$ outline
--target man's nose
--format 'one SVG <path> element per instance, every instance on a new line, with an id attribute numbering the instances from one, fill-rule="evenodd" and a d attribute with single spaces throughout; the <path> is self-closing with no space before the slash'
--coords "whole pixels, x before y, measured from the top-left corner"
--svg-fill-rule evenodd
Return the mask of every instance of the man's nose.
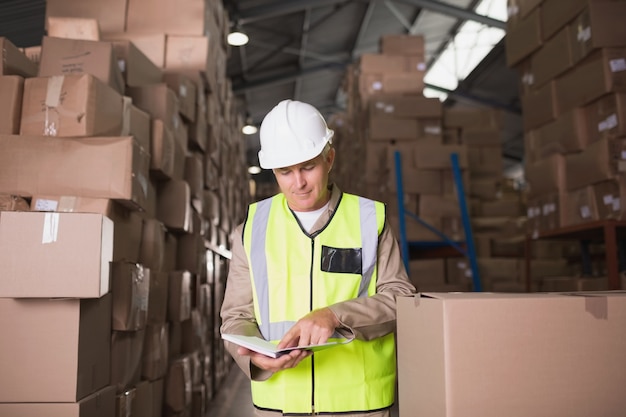
<path id="1" fill-rule="evenodd" d="M 306 186 L 306 180 L 304 175 L 300 171 L 296 171 L 295 178 L 296 184 L 298 188 L 302 188 L 305 184 Z"/>

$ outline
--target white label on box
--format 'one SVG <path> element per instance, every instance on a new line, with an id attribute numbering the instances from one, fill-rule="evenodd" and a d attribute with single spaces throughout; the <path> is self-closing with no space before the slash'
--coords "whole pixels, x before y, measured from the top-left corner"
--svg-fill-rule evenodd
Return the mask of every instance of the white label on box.
<path id="1" fill-rule="evenodd" d="M 419 62 L 421 63 L 418 63 L 416 67 L 418 71 L 425 71 L 426 69 L 426 64 L 423 62 Z"/>
<path id="2" fill-rule="evenodd" d="M 607 194 L 603 196 L 603 202 L 605 205 L 609 205 L 613 203 L 614 197 L 613 199 L 613 195 L 609 194 Z"/>
<path id="3" fill-rule="evenodd" d="M 626 150 L 622 150 L 624 151 L 621 151 L 621 158 L 622 160 L 626 160 Z"/>
<path id="4" fill-rule="evenodd" d="M 44 217 L 44 221 L 42 233 L 42 244 L 53 243 L 57 241 L 58 233 L 59 213 L 45 213 Z"/>
<path id="5" fill-rule="evenodd" d="M 179 90 L 179 95 L 182 97 L 187 97 L 187 89 L 185 85 L 180 85 Z"/>
<path id="6" fill-rule="evenodd" d="M 621 209 L 620 198 L 615 198 L 613 201 L 613 211 L 621 211 Z"/>
<path id="7" fill-rule="evenodd" d="M 614 59 L 609 61 L 610 68 L 612 72 L 620 72 L 626 70 L 626 59 L 622 58 L 618 58 L 620 59 Z"/>
<path id="8" fill-rule="evenodd" d="M 385 104 L 384 102 L 380 101 L 376 101 L 375 104 L 375 108 L 379 109 L 380 110 L 384 110 L 386 105 Z"/>
<path id="9" fill-rule="evenodd" d="M 580 27 L 578 28 L 577 39 L 580 42 L 586 42 L 590 40 L 591 36 L 591 28 L 588 26 L 584 28 Z"/>
<path id="10" fill-rule="evenodd" d="M 615 128 L 618 124 L 617 116 L 616 114 L 612 114 L 598 124 L 598 131 L 601 132 Z"/>
<path id="11" fill-rule="evenodd" d="M 437 126 L 426 126 L 424 130 L 425 133 L 430 134 L 438 135 L 442 133 L 441 127 Z"/>
<path id="12" fill-rule="evenodd" d="M 395 107 L 392 105 L 386 105 L 384 108 L 384 112 L 387 113 L 394 113 L 395 111 Z"/>
<path id="13" fill-rule="evenodd" d="M 372 89 L 375 90 L 381 90 L 382 88 L 382 83 L 379 81 L 377 81 L 372 83 Z"/>
<path id="14" fill-rule="evenodd" d="M 58 203 L 56 200 L 40 199 L 36 199 L 35 204 L 35 211 L 45 211 L 47 212 L 52 211 L 56 211 L 57 209 Z"/>
<path id="15" fill-rule="evenodd" d="M 591 211 L 589 207 L 585 205 L 580 207 L 580 213 L 582 218 L 585 219 L 590 218 L 591 216 Z"/>
<path id="16" fill-rule="evenodd" d="M 125 72 L 126 67 L 126 63 L 124 59 L 119 59 L 118 61 L 118 65 L 120 70 L 122 73 Z"/>

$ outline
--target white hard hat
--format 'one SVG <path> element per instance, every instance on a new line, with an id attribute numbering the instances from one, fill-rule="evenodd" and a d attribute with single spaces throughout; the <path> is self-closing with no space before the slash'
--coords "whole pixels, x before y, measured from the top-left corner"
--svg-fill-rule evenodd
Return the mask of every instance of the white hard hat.
<path id="1" fill-rule="evenodd" d="M 260 166 L 265 169 L 281 168 L 301 163 L 312 159 L 321 154 L 326 144 L 331 142 L 334 132 L 328 128 L 323 117 L 316 108 L 309 104 L 297 101 L 283 100 L 278 104 L 265 116 L 260 129 L 260 137 L 261 149 L 258 154 Z"/>

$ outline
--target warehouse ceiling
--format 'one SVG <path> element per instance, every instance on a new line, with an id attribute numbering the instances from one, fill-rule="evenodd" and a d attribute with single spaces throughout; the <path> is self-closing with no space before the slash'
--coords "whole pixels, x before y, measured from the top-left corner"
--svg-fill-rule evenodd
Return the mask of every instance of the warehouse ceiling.
<path id="1" fill-rule="evenodd" d="M 299 0 L 224 0 L 224 7 L 228 11 L 232 25 L 241 28 L 250 38 L 248 45 L 230 48 L 227 72 L 243 113 L 259 126 L 264 115 L 280 100 L 292 98 L 313 104 L 326 116 L 345 109 L 346 99 L 341 86 L 347 66 L 355 61 L 364 52 L 379 52 L 379 40 L 383 34 L 415 34 L 424 36 L 427 68 L 431 68 L 445 49 L 451 45 L 456 34 L 466 21 L 479 22 L 481 27 L 506 28 L 503 21 L 489 18 L 475 12 L 478 0 Z M 502 39 L 453 90 L 434 84 L 427 84 L 431 91 L 446 92 L 445 106 L 461 106 L 489 107 L 501 109 L 505 116 L 502 138 L 506 170 L 513 171 L 519 167 L 523 157 L 523 139 L 521 123 L 517 73 L 506 66 L 504 42 Z M 2 0 L 0 4 L 0 36 L 5 36 L 18 46 L 38 45 L 44 32 L 45 0 Z M 260 141 L 257 134 L 246 138 L 248 142 L 247 160 L 251 164 L 255 164 Z M 272 180 L 270 172 L 263 172 L 256 177 L 260 180 Z M 507 0 L 484 0 L 504 6 Z"/>

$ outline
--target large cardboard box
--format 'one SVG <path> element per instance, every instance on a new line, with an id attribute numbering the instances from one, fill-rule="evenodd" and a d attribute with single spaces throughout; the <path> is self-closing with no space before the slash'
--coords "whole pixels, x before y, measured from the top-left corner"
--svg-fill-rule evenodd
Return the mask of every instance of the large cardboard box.
<path id="1" fill-rule="evenodd" d="M 620 47 L 624 45 L 624 40 L 626 37 L 626 28 L 621 23 L 626 13 L 626 4 L 618 1 L 589 1 L 585 9 L 569 24 L 570 32 L 570 46 L 574 63 L 579 61 L 586 57 L 589 53 L 595 49 L 605 47 Z"/>
<path id="2" fill-rule="evenodd" d="M 468 168 L 468 162 L 467 147 L 464 145 L 444 145 L 422 144 L 418 142 L 415 144 L 413 152 L 413 159 L 415 167 L 419 169 L 450 169 L 452 165 L 451 159 L 453 154 L 456 154 L 458 159 L 459 168 L 463 169 Z"/>
<path id="3" fill-rule="evenodd" d="M 197 91 L 197 87 L 194 81 L 186 75 L 179 73 L 167 73 L 163 75 L 163 80 L 176 95 L 179 102 L 179 109 L 180 113 L 187 121 L 191 122 L 195 121 L 196 115 Z"/>
<path id="4" fill-rule="evenodd" d="M 117 40 L 112 42 L 119 66 L 127 86 L 137 87 L 137 86 L 161 83 L 163 76 L 161 68 L 156 65 L 130 40 Z"/>
<path id="5" fill-rule="evenodd" d="M 115 414 L 115 391 L 113 387 L 108 386 L 76 402 L 21 403 L 0 403 L 0 415 L 4 416 L 19 417 L 44 416 L 49 417 L 113 417 Z"/>
<path id="6" fill-rule="evenodd" d="M 186 181 L 178 180 L 170 180 L 161 184 L 159 188 L 157 206 L 157 219 L 161 221 L 170 230 L 180 232 L 190 232 L 191 222 L 191 198 L 189 185 Z"/>
<path id="7" fill-rule="evenodd" d="M 214 58 L 216 54 L 215 50 L 217 47 L 215 39 L 208 36 L 182 36 L 168 35 L 166 41 L 165 65 L 164 68 L 169 72 L 179 71 L 191 76 L 190 71 L 196 71 L 205 72 L 209 80 L 212 87 L 215 88 L 216 84 L 211 79 L 216 71 Z M 196 77 L 195 80 L 199 81 L 202 78 Z"/>
<path id="8" fill-rule="evenodd" d="M 132 208 L 144 207 L 147 196 L 147 189 L 149 158 L 145 150 L 141 149 L 132 137 L 62 138 L 35 136 L 0 135 L 0 193 L 24 196 L 43 195 L 74 196 L 114 199 Z"/>
<path id="9" fill-rule="evenodd" d="M 110 335 L 111 353 L 111 379 L 110 384 L 116 388 L 117 394 L 134 387 L 141 379 L 141 375 L 142 357 L 145 334 L 145 329 L 134 331 L 112 331 Z"/>
<path id="10" fill-rule="evenodd" d="M 380 49 L 383 55 L 401 55 L 424 56 L 425 51 L 424 44 L 424 37 L 420 35 L 406 35 L 383 35 L 380 40 Z"/>
<path id="11" fill-rule="evenodd" d="M 165 62 L 165 48 L 167 35 L 162 32 L 148 33 L 115 32 L 117 33 L 104 33 L 102 39 L 115 42 L 120 41 L 129 41 L 133 43 L 155 66 L 160 69 L 164 68 Z"/>
<path id="12" fill-rule="evenodd" d="M 46 22 L 48 17 L 65 17 L 92 18 L 98 20 L 101 32 L 119 32 L 124 31 L 126 22 L 126 12 L 128 0 L 115 0 L 111 1 L 103 0 L 93 0 L 89 1 L 75 0 L 46 0 Z"/>
<path id="13" fill-rule="evenodd" d="M 153 381 L 162 378 L 166 375 L 168 367 L 169 357 L 168 346 L 169 348 L 169 326 L 167 323 L 147 325 L 145 332 L 144 345 L 142 360 L 141 375 L 144 380 Z"/>
<path id="14" fill-rule="evenodd" d="M 393 139 L 398 140 L 417 140 L 419 136 L 417 119 L 407 119 L 382 116 L 370 116 L 369 121 L 369 139 L 374 140 L 389 140 Z"/>
<path id="15" fill-rule="evenodd" d="M 564 27 L 567 23 L 574 19 L 576 15 L 582 11 L 587 3 L 595 1 L 596 0 L 568 0 L 566 3 L 561 0 L 544 0 L 541 6 L 542 11 L 541 18 L 541 29 L 544 39 L 549 39 L 559 30 Z"/>
<path id="16" fill-rule="evenodd" d="M 209 13 L 208 2 L 201 0 L 182 0 L 176 3 L 165 0 L 128 0 L 128 10 L 126 30 L 130 32 L 142 32 L 146 33 L 155 32 L 160 32 L 179 35 L 204 35 L 207 33 L 208 19 L 215 19 Z"/>
<path id="17" fill-rule="evenodd" d="M 109 265 L 113 252 L 113 222 L 101 214 L 21 212 L 2 212 L 0 216 L 0 267 L 4 278 L 0 282 L 0 296 L 17 298 L 66 297 L 86 298 L 101 297 L 109 291 Z"/>
<path id="18" fill-rule="evenodd" d="M 111 290 L 113 298 L 112 325 L 112 330 L 128 331 L 132 331 L 144 329 L 146 325 L 149 299 L 150 279 L 150 270 L 144 267 L 140 264 L 129 262 L 115 262 L 111 264 Z"/>
<path id="19" fill-rule="evenodd" d="M 0 341 L 0 355 L 2 366 L 0 374 L 0 403 L 70 403 L 77 402 L 109 384 L 111 316 L 111 295 L 95 299 L 22 299 L 0 298 L 0 327 L 2 334 Z"/>
<path id="20" fill-rule="evenodd" d="M 626 374 L 620 371 L 626 367 L 626 337 L 620 337 L 626 324 L 626 294 L 622 292 L 558 294 L 425 293 L 410 297 L 399 297 L 397 303 L 398 374 L 400 415 L 439 417 L 455 416 L 474 417 L 524 417 L 541 415 L 583 417 L 594 415 L 621 417 L 626 406 L 626 398 L 622 394 L 622 388 L 626 382 Z"/>
<path id="21" fill-rule="evenodd" d="M 531 63 L 531 70 L 534 75 L 534 86 L 539 87 L 553 79 L 574 65 L 570 43 L 570 28 L 566 26 L 550 39 L 535 53 L 530 57 Z"/>
<path id="22" fill-rule="evenodd" d="M 560 111 L 565 111 L 577 107 L 583 106 L 606 94 L 613 92 L 626 92 L 626 48 L 603 48 L 596 51 L 583 61 L 561 76 L 556 81 L 556 92 L 557 104 Z"/>
<path id="23" fill-rule="evenodd" d="M 560 115 L 561 110 L 558 106 L 556 94 L 556 83 L 552 81 L 537 89 L 524 94 L 521 98 L 523 113 L 523 126 L 526 131 L 537 128 L 556 119 Z"/>
<path id="24" fill-rule="evenodd" d="M 105 136 L 117 136 L 122 133 L 123 121 L 123 103 L 122 96 L 112 88 L 90 74 L 72 75 L 30 78 L 25 80 L 23 101 L 20 126 L 20 135 L 33 135 L 67 137 Z"/>
<path id="25" fill-rule="evenodd" d="M 590 143 L 605 137 L 620 137 L 626 135 L 626 94 L 620 93 L 615 93 L 606 95 L 595 101 L 587 105 L 584 109 L 584 118 Z"/>
<path id="26" fill-rule="evenodd" d="M 585 111 L 581 108 L 575 108 L 562 114 L 555 120 L 546 124 L 535 131 L 535 141 L 533 145 L 537 157 L 544 158 L 555 153 L 564 154 L 578 152 L 582 151 L 586 147 L 590 141 L 587 126 L 587 120 L 585 117 Z"/>
<path id="27" fill-rule="evenodd" d="M 505 38 L 506 50 L 506 62 L 509 67 L 517 64 L 523 59 L 541 47 L 544 39 L 541 30 L 541 7 L 537 8 L 527 16 L 519 21 L 514 27 L 510 29 Z"/>
<path id="28" fill-rule="evenodd" d="M 443 107 L 441 101 L 436 98 L 428 98 L 421 95 L 399 95 L 395 94 L 391 95 L 380 94 L 372 98 L 369 103 L 369 114 L 380 116 L 384 115 L 396 118 L 441 118 L 443 114 Z"/>
<path id="29" fill-rule="evenodd" d="M 561 191 L 565 190 L 566 186 L 566 166 L 565 157 L 559 154 L 555 154 L 549 157 L 531 164 L 528 164 L 525 171 L 525 176 L 530 187 L 530 191 L 533 195 L 537 195 Z"/>
<path id="30" fill-rule="evenodd" d="M 568 155 L 566 158 L 566 184 L 569 191 L 599 182 L 611 179 L 618 175 L 619 171 L 619 166 L 626 158 L 626 140 L 622 139 L 603 139 L 590 145 L 580 153 Z"/>
<path id="31" fill-rule="evenodd" d="M 88 73 L 99 79 L 110 86 L 123 95 L 125 91 L 124 79 L 117 61 L 112 43 L 103 41 L 96 41 L 56 38 L 44 36 L 43 40 L 38 74 L 40 77 L 82 74 Z"/>
<path id="32" fill-rule="evenodd" d="M 0 76 L 0 134 L 15 134 L 19 133 L 24 81 L 21 76 Z"/>
<path id="33" fill-rule="evenodd" d="M 0 75 L 15 75 L 23 77 L 32 77 L 37 75 L 37 64 L 31 60 L 10 41 L 4 37 L 0 37 Z"/>

